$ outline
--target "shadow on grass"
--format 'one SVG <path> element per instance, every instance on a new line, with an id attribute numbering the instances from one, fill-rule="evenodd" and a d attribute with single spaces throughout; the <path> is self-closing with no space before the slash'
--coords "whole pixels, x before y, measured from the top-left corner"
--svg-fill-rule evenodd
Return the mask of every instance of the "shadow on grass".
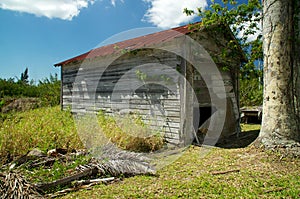
<path id="1" fill-rule="evenodd" d="M 256 140 L 255 139 L 258 137 L 260 131 L 258 130 L 250 130 L 248 131 L 244 131 L 239 134 L 240 135 L 235 134 L 223 140 L 219 143 L 216 144 L 217 147 L 224 148 L 242 148 L 246 147 Z"/>

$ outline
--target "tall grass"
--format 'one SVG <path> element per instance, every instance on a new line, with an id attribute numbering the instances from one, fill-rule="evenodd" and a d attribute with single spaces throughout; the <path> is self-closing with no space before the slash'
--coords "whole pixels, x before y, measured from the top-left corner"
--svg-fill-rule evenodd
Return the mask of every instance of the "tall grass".
<path id="1" fill-rule="evenodd" d="M 45 107 L 24 112 L 16 113 L 8 115 L 0 125 L 0 154 L 2 157 L 9 154 L 14 156 L 24 154 L 33 148 L 38 148 L 44 151 L 51 149 L 60 147 L 69 148 L 82 148 L 83 146 L 79 138 L 72 115 L 69 111 L 61 111 L 59 106 L 54 107 Z"/>
<path id="2" fill-rule="evenodd" d="M 98 121 L 100 126 L 103 130 L 103 132 L 110 141 L 114 143 L 119 147 L 125 150 L 133 151 L 138 152 L 146 152 L 155 151 L 163 147 L 164 142 L 163 137 L 160 133 L 153 130 L 146 124 L 143 122 L 141 117 L 137 115 L 126 115 L 121 117 L 105 115 L 101 110 L 98 114 Z"/>
<path id="3" fill-rule="evenodd" d="M 50 149 L 57 148 L 62 148 L 75 149 L 84 147 L 83 142 L 86 144 L 83 137 L 78 135 L 78 128 L 82 128 L 77 125 L 77 128 L 73 117 L 70 111 L 61 111 L 59 106 L 54 107 L 44 107 L 28 111 L 8 114 L 5 116 L 0 124 L 0 157 L 23 155 L 33 148 L 38 148 L 45 152 Z M 159 133 L 151 131 L 151 133 L 139 117 L 126 117 L 121 119 L 99 113 L 98 118 L 97 117 L 100 126 L 103 130 L 106 138 L 121 148 L 127 150 L 139 152 L 145 152 L 159 150 L 163 145 L 163 138 Z"/>

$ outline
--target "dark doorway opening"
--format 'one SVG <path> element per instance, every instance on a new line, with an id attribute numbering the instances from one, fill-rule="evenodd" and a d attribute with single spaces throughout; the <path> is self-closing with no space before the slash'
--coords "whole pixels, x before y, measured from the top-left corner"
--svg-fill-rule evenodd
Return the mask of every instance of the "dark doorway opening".
<path id="1" fill-rule="evenodd" d="M 200 107 L 194 108 L 194 128 L 196 133 L 197 139 L 195 137 L 194 142 L 194 144 L 199 145 L 201 145 L 203 142 L 209 126 L 209 121 L 207 121 L 216 111 L 217 110 L 215 107 L 207 106 L 202 106 L 204 107 Z M 203 123 L 208 122 L 205 124 Z"/>
<path id="2" fill-rule="evenodd" d="M 205 107 L 194 108 L 194 129 L 196 130 L 200 128 L 202 124 L 208 120 L 212 115 L 212 114 L 216 112 L 216 108 L 214 107 L 209 106 L 205 106 Z"/>

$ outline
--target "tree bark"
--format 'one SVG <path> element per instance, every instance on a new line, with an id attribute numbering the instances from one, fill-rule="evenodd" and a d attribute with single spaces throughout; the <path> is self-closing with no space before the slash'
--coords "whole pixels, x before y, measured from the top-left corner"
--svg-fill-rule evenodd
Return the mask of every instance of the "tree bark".
<path id="1" fill-rule="evenodd" d="M 300 141 L 300 125 L 299 106 L 300 102 L 299 79 L 299 51 L 299 21 L 297 17 L 299 10 L 299 0 L 263 0 L 263 33 L 264 69 L 264 89 L 263 112 L 261 132 L 258 138 L 258 143 L 262 143 L 264 146 L 269 147 L 283 146 Z"/>

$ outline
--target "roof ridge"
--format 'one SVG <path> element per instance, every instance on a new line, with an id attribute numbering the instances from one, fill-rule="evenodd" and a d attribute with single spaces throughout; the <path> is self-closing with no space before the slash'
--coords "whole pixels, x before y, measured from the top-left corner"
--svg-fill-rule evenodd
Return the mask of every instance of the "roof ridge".
<path id="1" fill-rule="evenodd" d="M 189 29 L 190 25 L 198 24 L 202 22 L 196 22 L 196 23 L 183 25 L 181 26 L 152 33 L 125 40 L 103 46 L 98 47 L 91 50 L 87 52 L 66 60 L 53 65 L 56 66 L 61 66 L 70 63 L 74 61 L 81 61 L 85 59 L 88 55 L 90 53 L 94 51 L 95 53 L 94 57 L 102 56 L 112 54 L 116 52 L 120 49 L 120 50 L 125 49 L 129 47 L 134 47 L 131 49 L 137 49 L 141 47 L 145 47 L 154 44 L 167 41 L 174 38 L 179 35 L 183 34 L 185 35 L 193 31 Z M 99 51 L 100 52 L 95 52 L 95 51 Z M 118 48 L 117 50 L 114 48 Z"/>

